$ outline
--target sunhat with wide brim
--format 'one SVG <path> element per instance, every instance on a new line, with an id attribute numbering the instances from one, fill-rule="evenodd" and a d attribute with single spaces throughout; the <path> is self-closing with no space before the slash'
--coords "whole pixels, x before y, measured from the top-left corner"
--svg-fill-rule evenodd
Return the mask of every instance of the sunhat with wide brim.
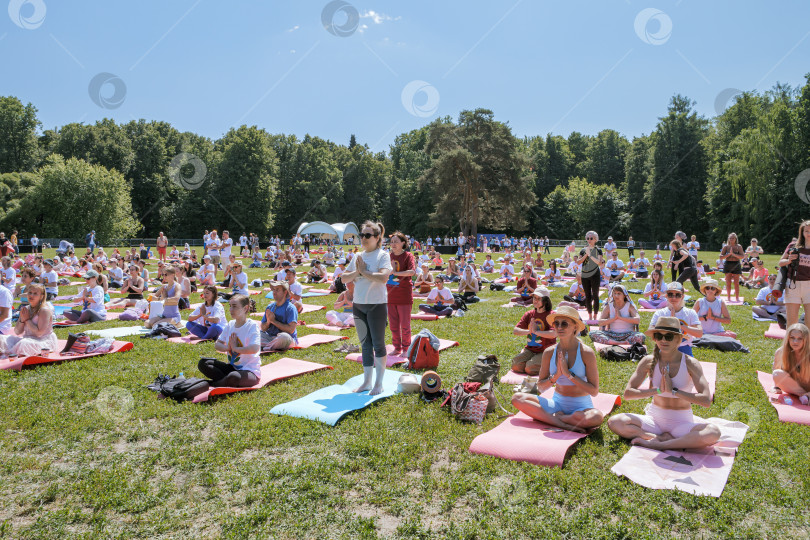
<path id="1" fill-rule="evenodd" d="M 661 332 L 671 333 L 683 336 L 679 319 L 675 317 L 660 317 L 656 322 L 655 326 L 651 326 L 644 334 L 652 338 L 654 333 L 663 333 Z"/>
<path id="2" fill-rule="evenodd" d="M 555 320 L 560 317 L 568 318 L 574 321 L 578 333 L 583 331 L 586 327 L 585 323 L 581 320 L 578 311 L 568 306 L 562 306 L 548 315 L 547 320 L 550 326 L 553 326 Z"/>
<path id="3" fill-rule="evenodd" d="M 705 297 L 705 289 L 708 287 L 714 287 L 714 288 L 719 290 L 718 282 L 716 280 L 712 279 L 708 279 L 701 285 L 700 290 L 700 291 Z"/>

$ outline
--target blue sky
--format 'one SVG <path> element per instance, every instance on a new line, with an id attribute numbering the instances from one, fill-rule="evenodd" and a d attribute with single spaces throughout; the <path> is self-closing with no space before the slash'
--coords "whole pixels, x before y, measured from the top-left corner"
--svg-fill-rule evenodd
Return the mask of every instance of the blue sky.
<path id="1" fill-rule="evenodd" d="M 123 2 L 98 1 L 10 0 L 8 16 L 0 11 L 0 49 L 3 78 L 0 92 L 34 104 L 45 129 L 73 122 L 91 123 L 108 116 L 120 122 L 143 118 L 167 121 L 182 131 L 191 131 L 216 139 L 234 126 L 255 124 L 273 133 L 312 134 L 346 144 L 351 133 L 377 151 L 386 151 L 397 134 L 419 127 L 441 115 L 456 118 L 460 110 L 481 107 L 492 109 L 497 119 L 508 122 L 516 135 L 568 134 L 575 130 L 589 135 L 610 127 L 630 138 L 651 131 L 675 92 L 695 99 L 699 113 L 715 117 L 730 89 L 765 91 L 778 82 L 800 87 L 810 67 L 810 3 L 801 0 L 776 3 L 737 1 L 520 1 L 308 2 L 183 0 Z M 92 99 L 89 88 L 94 77 L 98 90 Z"/>

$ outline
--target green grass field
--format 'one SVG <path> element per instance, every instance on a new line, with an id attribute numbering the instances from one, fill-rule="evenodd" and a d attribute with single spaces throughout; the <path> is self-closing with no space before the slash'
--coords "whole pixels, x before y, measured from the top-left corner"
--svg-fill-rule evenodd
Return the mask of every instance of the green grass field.
<path id="1" fill-rule="evenodd" d="M 347 417 L 334 428 L 312 421 L 270 415 L 270 408 L 361 373 L 361 365 L 346 361 L 328 345 L 286 353 L 291 357 L 331 364 L 335 368 L 200 405 L 161 400 L 144 387 L 160 373 L 195 375 L 198 357 L 215 354 L 213 344 L 189 346 L 135 338 L 132 352 L 0 374 L 0 536 L 19 538 L 142 538 L 165 537 L 196 538 L 514 538 L 807 537 L 810 526 L 810 427 L 780 423 L 757 381 L 754 370 L 769 370 L 778 342 L 762 337 L 767 324 L 752 321 L 749 306 L 729 307 L 734 320 L 728 325 L 751 350 L 751 355 L 697 351 L 697 359 L 719 363 L 717 391 L 712 407 L 696 414 L 737 419 L 752 426 L 737 457 L 725 491 L 720 499 L 643 488 L 609 471 L 630 447 L 604 426 L 576 445 L 561 470 L 470 454 L 467 449 L 475 436 L 501 423 L 493 414 L 481 426 L 459 423 L 436 404 L 423 404 L 416 395 L 399 395 Z M 462 345 L 443 352 L 438 370 L 448 385 L 461 380 L 479 353 L 495 353 L 501 361 L 503 374 L 526 340 L 510 333 L 523 311 L 499 307 L 510 295 L 486 290 L 465 317 L 429 322 L 413 321 L 414 333 L 425 326 L 440 337 L 459 341 Z M 600 391 L 621 394 L 635 365 L 599 361 Z M 618 411 L 641 412 L 647 401 L 624 403 Z M 302 316 L 308 323 L 325 321 L 323 311 Z M 247 270 L 250 278 L 267 278 L 268 270 Z M 332 304 L 333 296 L 307 299 L 308 303 Z M 508 409 L 511 385 L 500 385 Z M 562 287 L 552 291 L 553 304 L 562 299 Z M 745 299 L 752 303 L 756 291 L 742 289 Z M 642 312 L 642 328 L 647 327 L 651 314 Z M 700 253 L 704 260 L 716 260 L 717 253 Z M 112 322 L 93 325 L 108 327 L 132 323 Z M 772 269 L 777 256 L 764 258 Z M 60 295 L 77 290 L 61 286 Z M 355 332 L 344 332 L 356 344 Z"/>

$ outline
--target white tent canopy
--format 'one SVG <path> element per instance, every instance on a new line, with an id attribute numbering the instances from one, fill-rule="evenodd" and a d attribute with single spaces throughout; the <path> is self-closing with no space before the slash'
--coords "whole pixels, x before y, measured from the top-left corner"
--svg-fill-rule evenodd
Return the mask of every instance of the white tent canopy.
<path id="1" fill-rule="evenodd" d="M 302 235 L 307 234 L 325 235 L 335 237 L 341 242 L 345 241 L 348 237 L 355 237 L 359 235 L 359 231 L 357 227 L 353 222 L 345 223 L 334 223 L 330 225 L 322 221 L 317 221 L 313 222 L 304 222 L 299 227 L 297 233 Z"/>

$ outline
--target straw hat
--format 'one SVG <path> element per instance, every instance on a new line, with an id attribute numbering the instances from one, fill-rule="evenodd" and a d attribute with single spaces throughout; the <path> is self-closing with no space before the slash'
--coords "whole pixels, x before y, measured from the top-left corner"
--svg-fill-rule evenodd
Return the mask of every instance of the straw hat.
<path id="1" fill-rule="evenodd" d="M 585 323 L 581 320 L 578 311 L 568 306 L 562 306 L 548 315 L 547 320 L 549 325 L 553 325 L 555 320 L 559 317 L 564 317 L 573 320 L 577 329 L 577 333 L 582 332 L 586 327 Z"/>
<path id="2" fill-rule="evenodd" d="M 708 279 L 701 285 L 700 290 L 700 291 L 705 297 L 705 288 L 708 287 L 713 287 L 719 290 L 718 283 L 715 279 Z"/>
<path id="3" fill-rule="evenodd" d="M 651 326 L 644 334 L 652 338 L 654 333 L 659 332 L 659 333 L 664 332 L 683 335 L 681 328 L 680 319 L 673 317 L 660 317 L 656 322 L 655 326 Z"/>

